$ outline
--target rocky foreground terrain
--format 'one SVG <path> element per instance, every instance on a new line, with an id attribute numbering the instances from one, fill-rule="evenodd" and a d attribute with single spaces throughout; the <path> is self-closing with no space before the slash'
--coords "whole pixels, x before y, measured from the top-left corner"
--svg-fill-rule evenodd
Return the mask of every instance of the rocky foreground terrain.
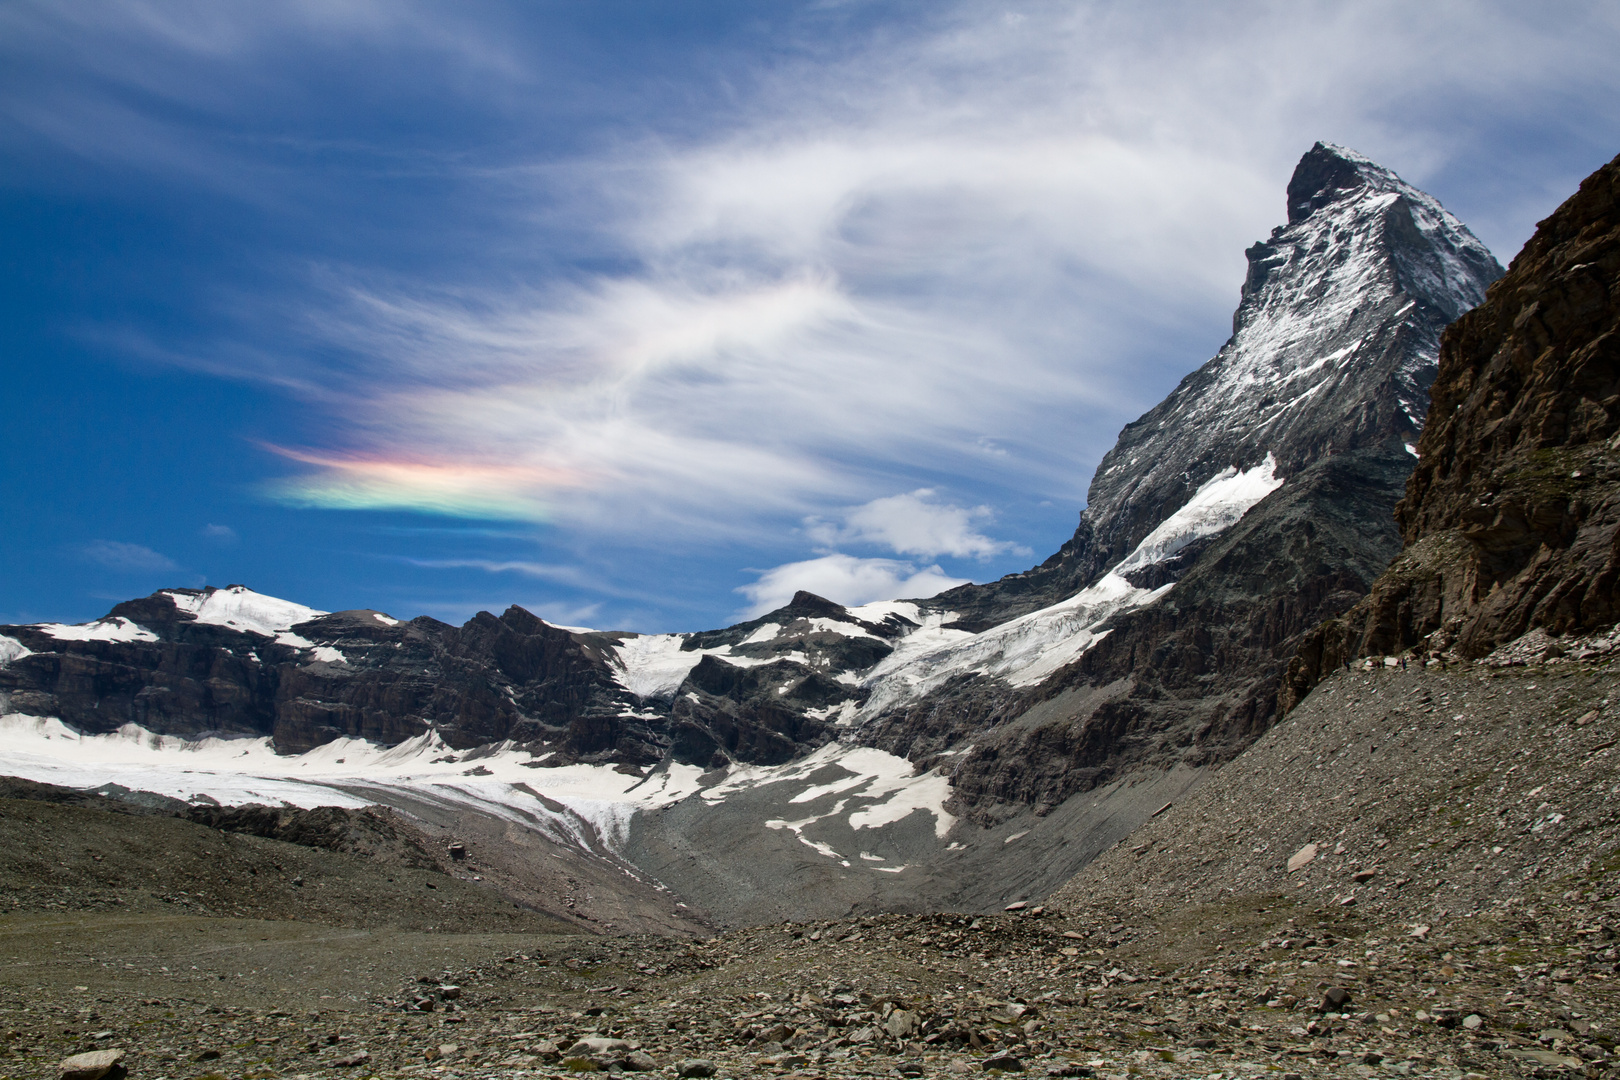
<path id="1" fill-rule="evenodd" d="M 1100 858 L 1053 898 L 1000 913 L 887 914 L 756 927 L 711 937 L 585 935 L 492 898 L 478 907 L 476 882 L 454 880 L 459 907 L 381 891 L 374 898 L 311 887 L 336 859 L 364 857 L 162 819 L 17 798 L 0 804 L 0 825 L 59 863 L 108 857 L 67 814 L 119 820 L 124 828 L 193 828 L 238 859 L 303 870 L 301 887 L 268 873 L 235 878 L 232 909 L 176 906 L 180 897 L 214 896 L 231 871 L 152 853 L 165 890 L 141 904 L 97 904 L 87 883 L 24 903 L 15 899 L 45 871 L 6 863 L 11 912 L 0 919 L 0 1075 L 42 1076 L 69 1054 L 118 1048 L 133 1075 L 144 1078 L 324 1076 L 561 1076 L 602 1069 L 724 1076 L 935 1076 L 999 1069 L 1060 1076 L 1542 1076 L 1605 1072 L 1614 1045 L 1620 897 L 1613 880 L 1620 786 L 1620 639 L 1599 635 L 1546 662 L 1533 641 L 1482 662 L 1342 669 L 1252 749 Z M 416 889 L 431 871 L 389 864 L 383 874 Z"/>

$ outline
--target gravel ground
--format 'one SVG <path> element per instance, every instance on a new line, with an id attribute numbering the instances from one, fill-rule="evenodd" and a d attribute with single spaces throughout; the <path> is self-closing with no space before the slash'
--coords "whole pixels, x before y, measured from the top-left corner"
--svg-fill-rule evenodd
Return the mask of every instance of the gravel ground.
<path id="1" fill-rule="evenodd" d="M 9 917 L 0 938 L 1 1072 L 40 1077 L 67 1054 L 98 1048 L 124 1048 L 135 1077 L 415 1076 L 473 1077 L 548 1076 L 638 1064 L 668 1074 L 695 1058 L 710 1061 L 720 1076 L 940 1075 L 979 1071 L 997 1061 L 1040 1075 L 1155 1076 L 1501 1076 L 1604 1069 L 1611 1049 L 1614 952 L 1605 926 L 1587 934 L 1587 919 L 1462 920 L 1421 934 L 1380 926 L 1360 913 L 1269 896 L 1200 906 L 1137 922 L 1055 914 L 877 916 L 843 922 L 756 928 L 702 942 L 577 936 L 405 934 L 179 917 L 133 923 L 97 915 Z M 573 1051 L 580 1039 L 623 1040 Z"/>
<path id="2" fill-rule="evenodd" d="M 1260 742 L 1102 857 L 1045 904 L 1001 913 L 887 915 L 753 927 L 705 939 L 581 935 L 552 923 L 505 933 L 473 921 L 454 929 L 410 907 L 420 894 L 379 894 L 372 920 L 319 926 L 314 910 L 273 919 L 183 915 L 159 899 L 150 911 L 19 907 L 0 919 L 0 1075 L 45 1077 L 63 1056 L 92 1049 L 121 1048 L 136 1080 L 402 1076 L 437 1078 L 554 1077 L 604 1069 L 729 1077 L 945 1076 L 999 1067 L 1036 1074 L 1117 1077 L 1461 1077 L 1604 1075 L 1615 1045 L 1620 899 L 1612 881 L 1620 830 L 1610 705 L 1620 691 L 1603 658 L 1574 662 L 1341 672 Z"/>
<path id="3" fill-rule="evenodd" d="M 1620 831 L 1620 703 L 1620 675 L 1605 664 L 1564 663 L 1496 668 L 1477 663 L 1442 669 L 1362 669 L 1333 676 L 1253 747 L 1083 870 L 1053 898 L 1067 905 L 1099 900 L 1144 910 L 1277 890 L 1302 900 L 1354 906 L 1377 917 L 1419 923 L 1486 913 L 1507 917 L 1563 902 L 1563 893 L 1597 902 L 1596 911 L 1620 924 L 1613 878 Z"/>

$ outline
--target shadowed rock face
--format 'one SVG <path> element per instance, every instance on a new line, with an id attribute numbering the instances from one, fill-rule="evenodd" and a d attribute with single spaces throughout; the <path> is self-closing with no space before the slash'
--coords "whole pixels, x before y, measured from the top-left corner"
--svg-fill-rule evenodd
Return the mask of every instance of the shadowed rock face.
<path id="1" fill-rule="evenodd" d="M 803 713 L 850 699 L 856 692 L 793 660 L 742 669 L 705 656 L 681 696 L 645 701 L 624 687 L 613 649 L 627 635 L 565 631 L 514 605 L 499 617 L 483 611 L 459 628 L 425 617 L 401 623 L 370 611 L 346 611 L 310 618 L 275 636 L 199 620 L 175 601 L 218 592 L 176 589 L 120 604 L 104 620 L 126 620 L 140 632 L 135 640 L 62 640 L 40 625 L 0 627 L 30 653 L 0 665 L 0 711 L 57 717 L 77 730 L 99 735 L 133 723 L 158 734 L 268 736 L 283 753 L 298 753 L 345 736 L 393 745 L 433 730 L 457 750 L 508 740 L 548 754 L 551 765 L 585 761 L 641 768 L 669 755 L 685 763 L 780 762 L 826 740 L 826 726 Z M 867 665 L 888 650 L 879 640 L 812 634 L 746 648 L 751 653 L 776 648 L 815 660 L 842 651 Z M 795 602 L 819 613 L 844 610 L 806 594 Z M 766 617 L 789 623 L 804 614 L 791 606 Z"/>
<path id="2" fill-rule="evenodd" d="M 1484 303 L 1446 330 L 1419 462 L 1397 511 L 1406 549 L 1361 605 L 1310 635 L 1291 665 L 1283 703 L 1291 708 L 1324 673 L 1347 658 L 1411 649 L 1477 658 L 1537 627 L 1555 635 L 1594 630 L 1620 619 L 1620 465 L 1615 464 L 1620 430 L 1620 161 L 1619 157 L 1586 179 L 1578 192 L 1543 222 Z"/>

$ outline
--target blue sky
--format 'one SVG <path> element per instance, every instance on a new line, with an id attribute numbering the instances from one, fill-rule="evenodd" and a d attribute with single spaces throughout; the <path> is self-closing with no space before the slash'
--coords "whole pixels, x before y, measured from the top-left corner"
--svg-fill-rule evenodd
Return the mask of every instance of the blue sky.
<path id="1" fill-rule="evenodd" d="M 1620 151 L 1620 15 L 1613 4 L 1356 4 L 723 2 L 418 3 L 329 0 L 262 5 L 124 0 L 16 0 L 0 9 L 0 348 L 7 390 L 0 621 L 83 620 L 162 586 L 236 583 L 326 609 L 361 607 L 454 620 L 516 602 L 561 623 L 654 630 L 718 627 L 804 587 L 850 602 L 993 578 L 1045 558 L 1071 533 L 1095 463 L 1119 432 L 1225 340 L 1248 245 L 1284 219 L 1282 190 L 1294 162 L 1317 138 L 1356 147 L 1438 196 L 1505 261 L 1582 177 Z"/>

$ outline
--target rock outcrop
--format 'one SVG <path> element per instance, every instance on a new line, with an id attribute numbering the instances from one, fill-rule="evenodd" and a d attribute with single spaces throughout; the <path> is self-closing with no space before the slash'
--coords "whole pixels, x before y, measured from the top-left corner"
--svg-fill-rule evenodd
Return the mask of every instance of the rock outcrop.
<path id="1" fill-rule="evenodd" d="M 616 722 L 634 700 L 613 680 L 601 643 L 579 639 L 515 606 L 499 617 L 482 612 L 459 629 L 426 617 L 402 623 L 371 611 L 317 613 L 284 627 L 243 620 L 209 621 L 188 608 L 203 602 L 281 604 L 234 585 L 227 590 L 168 590 L 119 605 L 89 629 L 15 625 L 0 630 L 28 651 L 0 669 L 0 691 L 9 701 L 4 711 L 56 717 L 86 733 L 109 733 L 131 722 L 158 734 L 269 735 L 283 752 L 300 752 L 342 736 L 393 744 L 436 729 L 451 746 L 468 747 L 506 739 L 554 743 L 581 757 L 611 749 L 654 760 L 663 752 L 632 724 Z"/>
<path id="2" fill-rule="evenodd" d="M 1546 219 L 1483 304 L 1451 326 L 1444 335 L 1428 425 L 1418 444 L 1421 457 L 1396 512 L 1406 548 L 1361 604 L 1310 634 L 1290 667 L 1282 704 L 1292 708 L 1326 672 L 1354 657 L 1405 652 L 1476 659 L 1536 628 L 1555 637 L 1596 630 L 1620 619 L 1620 292 L 1620 164 L 1619 157 L 1585 180 L 1577 193 Z"/>

